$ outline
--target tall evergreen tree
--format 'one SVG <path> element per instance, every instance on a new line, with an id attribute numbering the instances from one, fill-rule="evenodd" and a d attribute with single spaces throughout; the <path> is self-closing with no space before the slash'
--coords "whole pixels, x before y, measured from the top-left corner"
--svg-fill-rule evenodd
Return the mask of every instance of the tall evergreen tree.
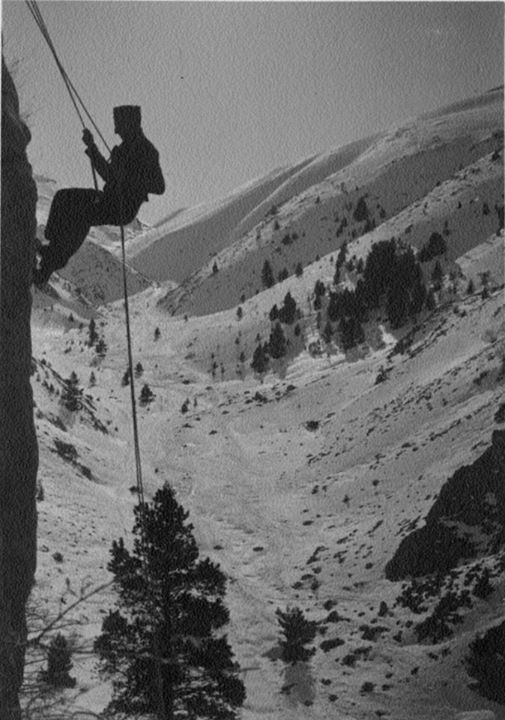
<path id="1" fill-rule="evenodd" d="M 266 344 L 264 345 L 260 342 L 257 346 L 253 354 L 253 357 L 251 362 L 251 366 L 254 371 L 261 375 L 266 371 L 268 367 L 269 357 L 267 352 L 267 348 Z"/>
<path id="2" fill-rule="evenodd" d="M 339 323 L 338 329 L 340 336 L 340 340 L 343 350 L 346 351 L 350 349 L 355 346 L 354 337 L 354 331 L 353 324 L 352 320 L 346 317 L 342 317 Z"/>
<path id="3" fill-rule="evenodd" d="M 327 311 L 328 320 L 334 322 L 338 320 L 342 315 L 341 299 L 342 293 L 332 292 L 331 291 L 330 295 Z"/>
<path id="4" fill-rule="evenodd" d="M 96 324 L 94 318 L 91 318 L 89 323 L 88 332 L 88 344 L 89 346 L 93 346 L 98 339 L 98 334 L 96 328 Z"/>
<path id="5" fill-rule="evenodd" d="M 284 662 L 292 664 L 301 661 L 306 661 L 316 652 L 315 648 L 310 648 L 304 647 L 314 640 L 317 630 L 317 622 L 307 620 L 304 616 L 303 612 L 299 607 L 288 608 L 284 611 L 277 607 L 276 614 L 283 636 L 280 642 L 282 651 L 281 658 Z"/>
<path id="6" fill-rule="evenodd" d="M 113 574 L 119 594 L 117 609 L 110 612 L 103 622 L 102 633 L 94 644 L 101 661 L 101 672 L 113 679 L 113 695 L 107 711 L 127 716 L 150 715 L 162 720 L 174 720 L 178 718 L 196 718 L 208 720 L 236 720 L 238 708 L 244 703 L 245 690 L 229 645 L 222 631 L 229 620 L 229 613 L 223 602 L 225 591 L 225 578 L 219 567 L 208 559 L 201 560 L 187 512 L 177 503 L 172 488 L 165 486 L 155 494 L 152 504 L 139 505 L 135 508 L 134 543 L 132 552 L 127 550 L 122 538 L 113 544 L 108 568 Z"/>
<path id="7" fill-rule="evenodd" d="M 286 354 L 287 345 L 285 336 L 281 325 L 278 321 L 274 327 L 270 335 L 269 344 L 269 353 L 273 359 L 278 359 L 282 357 Z"/>
<path id="8" fill-rule="evenodd" d="M 278 317 L 281 322 L 285 324 L 291 324 L 295 321 L 297 305 L 289 290 L 284 299 L 283 305 L 279 311 Z"/>
<path id="9" fill-rule="evenodd" d="M 274 304 L 269 313 L 269 318 L 271 322 L 273 322 L 278 319 L 279 314 L 279 310 L 278 309 L 277 304 Z"/>
<path id="10" fill-rule="evenodd" d="M 268 260 L 265 260 L 264 263 L 261 274 L 262 283 L 265 288 L 270 288 L 275 284 L 275 280 L 271 265 Z"/>
<path id="11" fill-rule="evenodd" d="M 56 687 L 75 687 L 76 683 L 76 679 L 71 677 L 69 673 L 73 666 L 71 659 L 71 651 L 67 639 L 59 632 L 51 641 L 48 652 L 47 665 L 47 669 L 42 672 L 41 676 L 44 681 Z"/>
<path id="12" fill-rule="evenodd" d="M 79 380 L 75 372 L 73 370 L 70 376 L 66 381 L 62 393 L 62 401 L 67 409 L 73 412 L 78 411 L 81 407 L 82 390 L 79 386 Z"/>

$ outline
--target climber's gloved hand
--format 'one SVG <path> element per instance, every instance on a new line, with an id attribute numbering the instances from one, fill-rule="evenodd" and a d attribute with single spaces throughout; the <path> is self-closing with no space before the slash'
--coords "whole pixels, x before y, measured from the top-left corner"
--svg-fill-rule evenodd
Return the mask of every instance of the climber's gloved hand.
<path id="1" fill-rule="evenodd" d="M 82 136 L 82 139 L 84 143 L 88 148 L 94 145 L 94 138 L 92 133 L 86 128 L 84 128 Z"/>

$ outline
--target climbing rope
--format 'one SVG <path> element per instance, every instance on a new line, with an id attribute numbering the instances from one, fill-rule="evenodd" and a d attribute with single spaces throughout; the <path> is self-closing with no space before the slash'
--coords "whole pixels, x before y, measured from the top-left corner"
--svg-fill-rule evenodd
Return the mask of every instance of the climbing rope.
<path id="1" fill-rule="evenodd" d="M 83 111 L 87 117 L 108 151 L 111 152 L 106 141 L 89 112 L 63 66 L 59 58 L 40 10 L 37 4 L 36 0 L 25 0 L 28 8 L 48 45 L 49 48 L 54 58 L 79 119 L 83 127 L 86 128 Z M 98 190 L 98 185 L 95 168 L 90 157 L 91 168 L 95 190 Z M 79 110 L 79 103 L 83 112 Z"/>
<path id="2" fill-rule="evenodd" d="M 125 236 L 124 226 L 121 222 L 120 228 L 121 238 L 122 266 L 123 294 L 126 324 L 126 329 L 130 392 L 131 400 L 133 424 L 134 449 L 137 483 L 137 489 L 141 506 L 144 506 L 144 492 L 138 427 L 136 401 L 133 368 L 133 359 L 129 305 L 129 299 L 127 282 L 126 261 Z M 122 195 L 120 195 L 120 215 L 122 218 Z"/>
<path id="3" fill-rule="evenodd" d="M 133 366 L 133 356 L 126 265 L 125 231 L 123 221 L 123 197 L 120 191 L 120 225 L 122 260 L 122 272 L 127 344 L 129 381 L 130 387 L 136 478 L 137 491 L 141 508 L 145 508 L 145 498 L 143 481 L 134 379 Z M 83 113 L 88 119 L 109 152 L 111 151 L 98 127 L 91 116 L 69 77 L 59 58 L 36 0 L 25 0 L 29 10 L 47 43 L 54 58 L 83 128 L 86 128 Z M 165 703 L 161 670 L 162 659 L 157 634 L 153 632 L 153 644 L 160 720 L 168 718 Z M 146 552 L 147 544 L 145 540 L 143 527 L 141 530 L 142 558 L 143 571 L 148 579 L 148 570 Z M 90 158 L 95 190 L 98 190 L 98 186 L 95 169 Z"/>

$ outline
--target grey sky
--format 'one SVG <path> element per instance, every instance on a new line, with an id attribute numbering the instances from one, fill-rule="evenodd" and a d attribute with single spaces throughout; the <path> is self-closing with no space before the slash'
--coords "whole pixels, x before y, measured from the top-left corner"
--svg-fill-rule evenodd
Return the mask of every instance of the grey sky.
<path id="1" fill-rule="evenodd" d="M 169 189 L 162 199 L 153 198 L 140 215 L 150 223 L 181 207 L 220 197 L 244 183 L 273 169 L 375 132 L 436 107 L 479 93 L 503 83 L 503 4 L 499 2 L 351 2 L 175 2 L 64 0 L 38 3 L 65 68 L 110 145 L 119 141 L 112 128 L 112 106 L 130 102 L 142 105 L 144 132 L 159 149 Z M 17 80 L 33 136 L 30 155 L 35 171 L 53 178 L 61 185 L 87 186 L 92 182 L 88 159 L 83 154 L 80 125 L 49 51 L 23 0 L 4 1 L 2 23 L 6 59 L 20 59 Z"/>

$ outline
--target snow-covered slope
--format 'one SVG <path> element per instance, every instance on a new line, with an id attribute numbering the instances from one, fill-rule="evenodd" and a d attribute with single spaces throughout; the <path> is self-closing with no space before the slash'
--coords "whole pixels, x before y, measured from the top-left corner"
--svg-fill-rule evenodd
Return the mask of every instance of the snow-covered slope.
<path id="1" fill-rule="evenodd" d="M 138 407 L 143 474 L 148 499 L 168 480 L 189 512 L 202 555 L 219 562 L 229 579 L 226 600 L 232 616 L 228 634 L 248 691 L 242 720 L 408 720 L 456 720 L 463 711 L 479 711 L 474 720 L 505 720 L 505 708 L 471 689 L 465 661 L 473 638 L 503 620 L 505 570 L 503 542 L 480 543 L 476 553 L 458 557 L 448 573 L 433 577 L 388 580 L 385 568 L 408 547 L 411 533 L 422 528 L 443 487 L 463 465 L 479 467 L 505 422 L 505 310 L 503 300 L 503 230 L 498 232 L 503 193 L 500 93 L 495 92 L 418 120 L 350 149 L 343 168 L 333 152 L 271 181 L 271 191 L 262 197 L 260 181 L 249 188 L 257 203 L 226 225 L 229 241 L 209 266 L 167 297 L 167 287 L 152 286 L 131 296 L 131 316 L 137 397 L 144 382 L 155 393 L 152 403 Z M 54 284 L 61 300 L 35 309 L 33 332 L 33 382 L 40 452 L 39 555 L 31 631 L 81 599 L 55 628 L 72 637 L 75 687 L 56 697 L 62 712 L 101 711 L 110 696 L 110 684 L 97 676 L 92 643 L 115 596 L 109 585 L 87 599 L 87 592 L 111 580 L 106 568 L 111 541 L 130 535 L 136 498 L 129 387 L 122 384 L 127 365 L 122 301 L 96 308 L 75 298 L 73 285 L 61 280 Z M 448 250 L 440 260 L 445 275 L 434 306 L 395 330 L 381 308 L 365 324 L 365 343 L 345 354 L 336 342 L 318 347 L 322 329 L 312 302 L 315 282 L 333 283 L 336 249 L 347 238 L 350 256 L 366 257 L 374 243 L 394 236 L 420 249 L 434 230 L 444 236 Z M 271 332 L 269 312 L 289 291 L 298 302 L 300 333 L 289 327 L 289 352 L 258 378 L 250 368 L 252 352 Z M 280 630 L 274 610 L 297 606 L 318 625 L 313 658 L 290 667 L 279 659 Z M 166 225 L 190 239 L 191 218 L 202 212 L 215 232 L 216 210 L 180 211 L 162 226 L 156 240 L 136 239 L 142 261 L 162 257 Z M 444 637 L 423 636 L 418 625 L 435 615 L 438 602 L 453 603 L 452 615 L 443 618 Z M 260 285 L 261 266 L 268 257 L 277 271 L 288 263 L 292 275 L 267 290 Z M 65 402 L 65 389 L 73 371 L 82 390 L 80 410 L 70 410 Z M 374 228 L 353 217 L 359 198 L 364 196 Z M 255 207 L 271 210 L 271 197 L 284 190 L 276 212 L 258 222 Z M 468 507 L 459 531 L 477 536 L 479 529 Z M 485 599 L 473 590 L 485 570 L 493 588 Z M 492 538 L 504 537 L 505 520 L 493 512 Z M 106 348 L 88 342 L 90 316 Z M 35 679 L 43 660 L 34 652 L 27 679 Z M 353 284 L 353 271 L 345 269 L 343 283 Z M 434 262 L 422 266 L 428 282 Z M 188 313 L 187 317 L 171 315 L 166 308 Z M 230 205 L 238 208 L 241 189 Z M 330 177 L 318 171 L 331 165 Z M 293 273 L 299 260 L 304 273 Z"/>
<path id="2" fill-rule="evenodd" d="M 289 178 L 310 162 L 310 159 L 291 167 L 272 171 L 268 176 L 248 183 L 230 196 L 218 201 L 178 212 L 156 227 L 128 243 L 128 257 L 132 265 L 149 277 L 160 281 L 169 279 L 180 282 L 223 248 L 228 245 L 233 232 L 258 205 L 266 203 L 265 199 Z"/>
<path id="3" fill-rule="evenodd" d="M 426 241 L 433 230 L 442 231 L 441 219 L 449 222 L 451 258 L 458 257 L 498 228 L 497 207 L 503 206 L 503 158 L 494 156 L 495 151 L 503 147 L 503 93 L 499 91 L 454 108 L 410 123 L 354 148 L 362 151 L 347 157 L 348 162 L 337 172 L 308 184 L 302 193 L 299 185 L 274 215 L 267 212 L 252 230 L 228 246 L 168 296 L 163 304 L 173 312 L 203 314 L 237 306 L 243 296 L 250 297 L 263 289 L 261 273 L 267 259 L 276 277 L 282 270 L 292 276 L 300 263 L 304 268 L 319 257 L 330 255 L 345 242 L 350 242 L 377 227 L 374 238 L 405 235 L 407 241 L 417 247 Z M 366 201 L 367 217 L 357 219 L 356 211 L 360 198 Z"/>

